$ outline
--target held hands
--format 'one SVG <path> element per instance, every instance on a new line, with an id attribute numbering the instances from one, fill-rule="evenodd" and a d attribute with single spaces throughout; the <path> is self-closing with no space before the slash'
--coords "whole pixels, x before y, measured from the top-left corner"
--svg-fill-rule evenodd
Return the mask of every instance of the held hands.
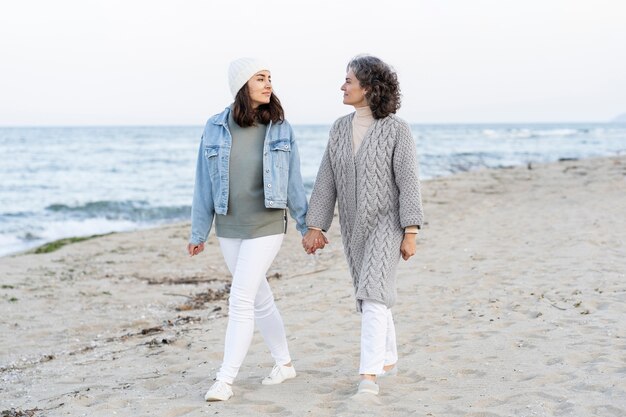
<path id="1" fill-rule="evenodd" d="M 193 257 L 194 255 L 198 255 L 200 253 L 204 250 L 204 243 L 195 244 L 189 243 L 187 249 L 190 256 Z"/>
<path id="2" fill-rule="evenodd" d="M 417 234 L 407 233 L 404 236 L 400 249 L 401 251 L 402 258 L 406 261 L 416 253 L 416 246 Z"/>
<path id="3" fill-rule="evenodd" d="M 323 249 L 329 242 L 322 232 L 323 231 L 313 229 L 309 229 L 302 239 L 302 243 L 303 247 L 307 254 L 313 254 L 319 249 Z"/>

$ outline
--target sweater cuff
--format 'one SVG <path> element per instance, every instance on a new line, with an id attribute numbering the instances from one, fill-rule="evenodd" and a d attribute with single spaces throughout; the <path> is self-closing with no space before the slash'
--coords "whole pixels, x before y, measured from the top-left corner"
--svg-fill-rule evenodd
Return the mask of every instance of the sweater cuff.
<path id="1" fill-rule="evenodd" d="M 415 225 L 411 225 L 413 226 L 407 226 L 404 231 L 405 234 L 418 234 L 419 226 Z"/>

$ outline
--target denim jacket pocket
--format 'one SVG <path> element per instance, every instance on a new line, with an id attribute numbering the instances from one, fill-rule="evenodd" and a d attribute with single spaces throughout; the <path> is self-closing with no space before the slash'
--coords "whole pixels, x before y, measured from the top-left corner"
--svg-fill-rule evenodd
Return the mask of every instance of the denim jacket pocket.
<path id="1" fill-rule="evenodd" d="M 212 179 L 215 179 L 219 177 L 219 146 L 205 146 L 204 153 L 205 157 L 207 161 L 208 167 L 209 172 Z"/>
<path id="2" fill-rule="evenodd" d="M 269 143 L 269 148 L 271 152 L 272 161 L 272 165 L 285 170 L 289 169 L 290 154 L 291 148 L 290 140 L 287 138 L 285 139 L 278 139 L 273 141 Z"/>

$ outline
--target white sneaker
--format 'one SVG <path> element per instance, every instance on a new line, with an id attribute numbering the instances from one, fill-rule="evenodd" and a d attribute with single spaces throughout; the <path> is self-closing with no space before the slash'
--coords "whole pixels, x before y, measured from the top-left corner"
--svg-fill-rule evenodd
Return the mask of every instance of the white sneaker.
<path id="1" fill-rule="evenodd" d="M 358 386 L 357 395 L 362 394 L 369 394 L 378 395 L 379 393 L 379 386 L 374 381 L 370 380 L 362 379 Z"/>
<path id="2" fill-rule="evenodd" d="M 234 395 L 230 385 L 222 381 L 217 380 L 211 387 L 207 392 L 204 397 L 206 401 L 226 401 Z"/>
<path id="3" fill-rule="evenodd" d="M 262 385 L 272 385 L 279 384 L 283 382 L 288 379 L 295 378 L 296 376 L 296 372 L 294 366 L 275 365 L 269 375 L 262 380 Z"/>

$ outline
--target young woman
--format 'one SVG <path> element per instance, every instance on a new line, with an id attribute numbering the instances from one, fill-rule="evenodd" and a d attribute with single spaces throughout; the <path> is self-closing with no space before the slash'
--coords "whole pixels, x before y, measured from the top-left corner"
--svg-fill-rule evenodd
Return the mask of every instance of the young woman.
<path id="1" fill-rule="evenodd" d="M 360 375 L 361 379 L 357 393 L 379 394 L 376 376 L 395 374 L 397 358 L 395 330 L 391 309 L 396 300 L 396 267 L 401 256 L 405 261 L 415 254 L 417 233 L 423 222 L 415 143 L 408 124 L 394 114 L 400 106 L 400 90 L 396 74 L 386 63 L 373 56 L 358 56 L 348 63 L 345 82 L 342 86 L 344 104 L 353 106 L 356 111 L 334 122 L 309 203 L 309 209 L 306 220 L 309 230 L 303 239 L 303 246 L 308 253 L 313 253 L 327 243 L 322 231 L 327 231 L 331 225 L 336 200 L 338 204 L 342 239 L 353 282 L 357 303 L 357 310 L 362 313 Z"/>
<path id="2" fill-rule="evenodd" d="M 253 58 L 242 58 L 232 62 L 229 68 L 229 84 L 235 102 L 223 111 L 209 119 L 204 129 L 198 154 L 192 212 L 192 227 L 188 252 L 192 256 L 202 252 L 213 222 L 223 255 L 233 278 L 229 298 L 229 317 L 226 331 L 223 361 L 215 382 L 204 396 L 207 401 L 226 401 L 233 395 L 231 386 L 248 351 L 256 322 L 276 364 L 262 383 L 267 385 L 280 383 L 296 376 L 289 353 L 283 322 L 265 275 L 278 252 L 287 226 L 286 208 L 296 222 L 296 228 L 304 235 L 307 203 L 301 176 L 299 156 L 292 128 L 286 120 L 279 100 L 273 92 L 270 72 L 265 64 Z"/>

